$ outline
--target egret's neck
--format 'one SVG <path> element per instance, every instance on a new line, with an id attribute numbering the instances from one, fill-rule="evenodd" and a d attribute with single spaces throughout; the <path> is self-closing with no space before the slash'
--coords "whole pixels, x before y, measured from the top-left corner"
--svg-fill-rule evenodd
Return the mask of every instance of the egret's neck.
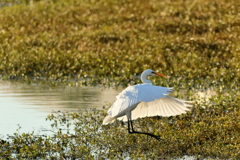
<path id="1" fill-rule="evenodd" d="M 144 83 L 152 84 L 152 82 L 151 81 L 147 79 L 147 75 L 146 74 L 142 74 L 141 77 L 141 81 Z"/>

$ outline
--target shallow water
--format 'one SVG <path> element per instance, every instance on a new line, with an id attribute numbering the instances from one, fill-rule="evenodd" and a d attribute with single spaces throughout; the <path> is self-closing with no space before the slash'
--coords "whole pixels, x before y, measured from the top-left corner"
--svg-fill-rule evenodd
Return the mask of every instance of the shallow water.
<path id="1" fill-rule="evenodd" d="M 0 138 L 6 138 L 8 134 L 11 135 L 14 133 L 30 133 L 33 131 L 38 134 L 48 134 L 51 128 L 50 124 L 53 123 L 45 120 L 48 115 L 55 111 L 60 111 L 67 112 L 76 111 L 82 108 L 98 107 L 102 107 L 105 103 L 113 103 L 115 100 L 115 96 L 122 90 L 121 88 L 117 90 L 111 88 L 105 89 L 98 87 L 69 87 L 63 86 L 55 87 L 51 87 L 47 85 L 30 85 L 17 83 L 13 84 L 8 82 L 0 82 Z"/>
<path id="2" fill-rule="evenodd" d="M 31 85 L 19 83 L 15 83 L 5 82 L 0 81 L 0 139 L 6 138 L 7 136 L 17 132 L 22 133 L 28 133 L 33 131 L 38 134 L 51 134 L 51 128 L 50 124 L 53 123 L 45 120 L 47 116 L 53 112 L 61 111 L 64 112 L 78 111 L 83 108 L 99 108 L 99 109 L 107 103 L 113 103 L 117 94 L 124 90 L 121 88 L 117 89 L 97 87 L 76 87 L 60 86 L 54 87 L 47 85 L 31 84 Z M 211 96 L 216 95 L 216 92 L 213 90 L 202 91 L 194 90 L 194 100 L 200 103 L 208 101 Z M 184 91 L 181 95 L 185 95 Z M 189 100 L 185 96 L 184 99 Z"/>

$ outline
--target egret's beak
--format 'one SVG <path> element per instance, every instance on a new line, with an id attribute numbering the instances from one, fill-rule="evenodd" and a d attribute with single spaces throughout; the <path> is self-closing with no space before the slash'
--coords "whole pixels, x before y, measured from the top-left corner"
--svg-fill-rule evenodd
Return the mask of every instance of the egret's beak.
<path id="1" fill-rule="evenodd" d="M 168 76 L 158 73 L 155 72 L 153 73 L 159 76 L 166 77 Z"/>

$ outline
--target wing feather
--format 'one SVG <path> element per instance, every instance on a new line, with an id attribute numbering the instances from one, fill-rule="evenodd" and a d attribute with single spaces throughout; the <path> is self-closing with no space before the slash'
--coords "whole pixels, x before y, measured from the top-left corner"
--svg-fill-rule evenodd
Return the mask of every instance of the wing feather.
<path id="1" fill-rule="evenodd" d="M 176 107 L 173 105 L 169 104 L 169 100 L 167 97 L 167 100 L 166 98 L 164 102 L 165 104 L 169 114 L 166 116 L 171 116 L 175 115 L 173 109 Z"/>
<path id="2" fill-rule="evenodd" d="M 187 108 L 183 105 L 185 104 L 177 103 L 177 101 L 175 101 L 175 100 L 171 98 L 170 102 L 169 100 L 169 105 L 170 103 L 173 107 L 174 105 L 176 109 L 177 107 L 178 111 L 176 115 L 182 114 L 183 113 L 187 113 L 185 112 L 191 110 Z"/>
<path id="3" fill-rule="evenodd" d="M 163 112 L 163 104 L 162 103 L 158 103 L 159 109 L 158 117 L 159 116 L 161 116 Z M 162 102 L 162 100 L 160 99 L 158 100 Z M 156 101 L 156 103 L 157 103 L 157 102 Z"/>
<path id="4" fill-rule="evenodd" d="M 179 100 L 169 96 L 168 96 L 149 102 L 143 102 L 139 103 L 137 107 L 132 111 L 132 120 L 139 118 L 145 117 L 160 116 L 166 117 L 178 115 L 185 113 L 191 109 L 187 108 L 193 106 L 185 103 L 190 101 L 185 101 L 183 100 L 179 101 Z"/>
<path id="5" fill-rule="evenodd" d="M 147 103 L 143 101 L 144 102 L 142 102 L 136 107 L 139 107 L 137 111 L 136 109 L 136 112 L 132 112 L 131 118 L 134 119 L 145 117 L 148 115 L 146 108 L 148 108 L 147 104 L 148 105 Z"/>
<path id="6" fill-rule="evenodd" d="M 165 111 L 166 113 L 165 109 L 165 105 L 161 100 L 162 110 L 162 111 L 160 115 L 163 116 L 165 116 Z"/>
<path id="7" fill-rule="evenodd" d="M 179 108 L 179 107 L 174 105 L 170 103 L 171 104 L 171 108 L 175 109 L 174 110 L 174 114 L 172 115 L 178 115 L 180 113 L 184 113 L 186 111 L 181 108 Z"/>
<path id="8" fill-rule="evenodd" d="M 179 109 L 180 108 L 185 111 L 190 111 L 190 109 L 186 107 L 192 107 L 192 105 L 186 104 L 191 102 L 192 104 L 192 101 L 182 101 L 184 100 L 180 101 L 178 101 L 180 100 L 173 97 L 167 96 L 170 98 L 171 98 L 172 101 L 170 102 L 176 104 L 176 107 L 177 105 Z"/>
<path id="9" fill-rule="evenodd" d="M 184 108 L 183 108 L 177 104 L 174 104 L 173 102 L 172 106 L 173 106 L 173 104 L 176 109 L 176 111 L 174 115 L 179 115 L 185 113 L 186 113 L 186 109 Z"/>
<path id="10" fill-rule="evenodd" d="M 156 115 L 160 115 L 161 111 L 162 105 L 161 103 L 157 103 L 156 106 Z M 156 102 L 155 101 L 155 103 L 156 103 Z"/>
<path id="11" fill-rule="evenodd" d="M 131 116 L 132 120 L 143 117 L 160 116 L 166 117 L 178 115 L 190 110 L 186 107 L 192 107 L 192 105 L 186 103 L 192 103 L 192 101 L 189 101 L 183 100 L 168 96 L 169 92 L 173 91 L 172 90 L 171 88 L 156 86 L 149 84 L 141 84 L 137 85 L 128 87 L 120 93 L 117 97 L 117 99 L 108 111 L 108 114 L 112 117 L 118 118 L 120 120 L 127 121 L 127 117 L 125 116 L 125 112 L 127 111 L 131 111 Z M 135 105 L 135 107 L 131 109 L 131 107 Z M 136 106 L 137 102 L 138 103 L 137 108 Z"/>
<path id="12" fill-rule="evenodd" d="M 173 106 L 171 105 L 169 105 L 166 100 L 164 101 L 163 101 L 165 105 L 165 109 L 166 111 L 165 116 L 168 117 L 174 115 L 171 113 L 171 109 L 169 109 Z"/>
<path id="13" fill-rule="evenodd" d="M 157 99 L 165 97 L 169 94 L 170 91 L 173 91 L 169 88 L 163 87 L 151 85 L 152 84 L 141 84 L 137 85 L 128 87 L 124 90 L 117 96 L 116 97 L 117 99 L 108 111 L 108 113 L 111 117 L 115 117 L 118 118 L 120 113 L 122 116 L 122 112 L 133 105 L 143 101 L 145 102 L 149 102 L 154 101 Z M 148 110 L 148 112 L 152 115 L 154 115 L 155 110 Z M 140 111 L 143 112 L 145 111 Z"/>
<path id="14" fill-rule="evenodd" d="M 168 116 L 171 116 L 175 115 L 176 111 L 175 106 L 169 103 L 169 99 L 165 99 L 165 101 L 163 101 L 167 107 L 167 108 L 169 112 Z"/>
<path id="15" fill-rule="evenodd" d="M 174 97 L 170 97 L 178 101 L 182 102 L 186 103 L 184 102 L 189 103 L 194 103 L 194 101 L 188 101 L 180 99 Z M 192 105 L 191 104 L 191 106 L 192 106 Z"/>

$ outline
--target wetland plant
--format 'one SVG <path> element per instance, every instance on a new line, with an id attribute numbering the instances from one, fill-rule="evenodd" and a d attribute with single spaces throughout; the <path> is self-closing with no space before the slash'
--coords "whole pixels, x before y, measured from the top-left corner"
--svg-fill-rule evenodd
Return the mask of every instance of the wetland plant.
<path id="1" fill-rule="evenodd" d="M 161 135 L 163 140 L 159 141 L 142 135 L 138 136 L 126 134 L 125 124 L 121 122 L 115 122 L 110 126 L 102 126 L 102 119 L 106 115 L 104 110 L 90 110 L 79 113 L 71 113 L 60 116 L 50 115 L 48 119 L 54 121 L 52 126 L 58 128 L 62 125 L 74 127 L 74 133 L 66 133 L 59 129 L 53 136 L 39 135 L 32 133 L 16 133 L 7 140 L 0 140 L 0 158 L 5 159 L 91 159 L 98 158 L 121 159 L 127 157 L 134 159 L 178 158 L 187 155 L 198 158 L 227 159 L 240 159 L 239 135 L 240 131 L 239 92 L 239 76 L 240 30 L 239 11 L 240 1 L 232 0 L 223 1 L 215 0 L 184 1 L 179 0 L 173 1 L 166 0 L 136 1 L 132 0 L 120 1 L 114 1 L 100 0 L 96 1 L 82 0 L 35 0 L 23 3 L 16 3 L 10 7 L 4 5 L 0 9 L 0 75 L 1 80 L 16 80 L 25 83 L 47 83 L 52 86 L 61 84 L 75 86 L 91 85 L 100 86 L 126 86 L 139 83 L 138 77 L 143 70 L 151 68 L 170 77 L 165 79 L 151 79 L 154 84 L 169 87 L 175 87 L 174 97 L 183 98 L 180 91 L 184 89 L 185 94 L 189 100 L 194 100 L 200 97 L 196 92 L 203 92 L 209 89 L 214 90 L 215 94 L 206 100 L 196 102 L 192 111 L 184 115 L 167 118 L 157 117 L 153 118 L 137 119 L 134 123 L 139 130 Z M 14 0 L 10 3 L 18 2 Z"/>

